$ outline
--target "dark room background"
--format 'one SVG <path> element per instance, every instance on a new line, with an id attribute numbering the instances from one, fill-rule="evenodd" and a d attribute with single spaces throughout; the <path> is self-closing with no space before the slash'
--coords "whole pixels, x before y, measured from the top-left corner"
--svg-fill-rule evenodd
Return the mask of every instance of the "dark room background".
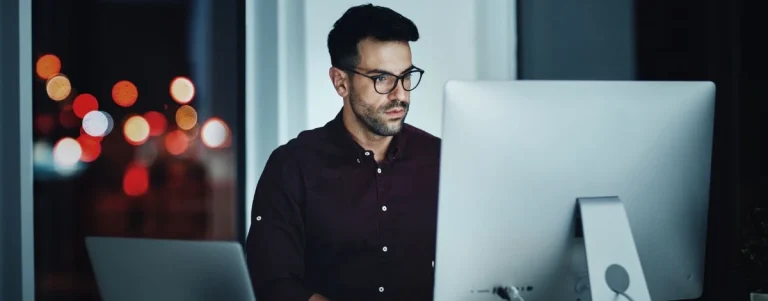
<path id="1" fill-rule="evenodd" d="M 541 0 L 518 0 L 518 62 L 520 79 L 672 80 L 676 81 L 703 80 L 713 81 L 717 85 L 715 137 L 706 266 L 703 300 L 749 300 L 749 292 L 768 288 L 768 273 L 765 262 L 768 239 L 768 220 L 765 207 L 768 201 L 767 143 L 768 85 L 768 47 L 765 43 L 768 20 L 764 15 L 766 1 L 726 0 L 599 0 L 577 1 Z M 760 254 L 750 253 L 762 250 Z"/>

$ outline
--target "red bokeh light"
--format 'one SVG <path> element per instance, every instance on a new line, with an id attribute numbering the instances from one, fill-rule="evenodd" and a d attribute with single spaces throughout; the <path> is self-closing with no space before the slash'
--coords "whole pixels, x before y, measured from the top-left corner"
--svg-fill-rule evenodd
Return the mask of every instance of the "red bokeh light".
<path id="1" fill-rule="evenodd" d="M 80 136 L 76 139 L 80 145 L 82 150 L 81 158 L 80 160 L 84 162 L 92 162 L 96 160 L 100 156 L 101 152 L 101 145 L 99 139 L 87 135 Z"/>
<path id="2" fill-rule="evenodd" d="M 99 106 L 96 97 L 91 94 L 85 93 L 79 95 L 74 99 L 73 104 L 73 109 L 74 113 L 78 118 L 82 119 L 88 113 L 95 110 L 98 110 Z"/>
<path id="3" fill-rule="evenodd" d="M 149 184 L 149 173 L 147 168 L 141 165 L 135 164 L 131 164 L 127 169 L 124 176 L 123 181 L 123 189 L 124 193 L 128 196 L 134 196 L 134 197 L 143 195 L 148 192 Z"/>
<path id="4" fill-rule="evenodd" d="M 170 154 L 175 155 L 180 155 L 186 151 L 189 145 L 189 139 L 187 135 L 183 132 L 179 130 L 175 130 L 175 131 L 168 133 L 165 138 L 165 145 L 166 149 Z"/>
<path id="5" fill-rule="evenodd" d="M 48 114 L 41 114 L 36 116 L 35 117 L 34 122 L 34 126 L 36 130 L 45 135 L 50 133 L 56 125 L 56 121 L 54 117 Z"/>
<path id="6" fill-rule="evenodd" d="M 112 97 L 116 104 L 122 107 L 129 107 L 133 105 L 136 101 L 138 97 L 138 91 L 136 86 L 132 82 L 125 80 L 117 82 L 113 87 L 112 92 Z"/>
<path id="7" fill-rule="evenodd" d="M 163 114 L 156 111 L 151 111 L 144 114 L 143 116 L 148 123 L 150 127 L 150 136 L 159 136 L 163 134 L 166 130 L 167 126 L 167 119 Z"/>
<path id="8" fill-rule="evenodd" d="M 100 142 L 102 141 L 104 137 L 102 136 L 97 137 L 89 135 L 84 129 L 83 127 L 80 127 L 80 136 L 84 136 L 92 140 Z"/>
<path id="9" fill-rule="evenodd" d="M 68 105 L 65 105 L 62 109 L 59 114 L 59 120 L 60 124 L 66 128 L 74 128 L 78 126 L 79 122 L 73 111 L 72 106 Z"/>

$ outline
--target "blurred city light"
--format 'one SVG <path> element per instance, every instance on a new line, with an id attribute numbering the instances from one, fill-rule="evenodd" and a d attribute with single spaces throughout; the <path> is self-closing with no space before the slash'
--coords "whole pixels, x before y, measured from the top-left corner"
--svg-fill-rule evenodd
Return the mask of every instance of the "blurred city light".
<path id="1" fill-rule="evenodd" d="M 42 134 L 46 135 L 50 133 L 56 125 L 56 121 L 54 117 L 48 114 L 40 114 L 34 117 L 34 128 Z"/>
<path id="2" fill-rule="evenodd" d="M 225 145 L 225 144 L 229 138 L 229 128 L 223 121 L 218 118 L 212 118 L 205 123 L 202 128 L 201 133 L 201 139 L 204 145 L 210 148 L 219 148 Z"/>
<path id="3" fill-rule="evenodd" d="M 117 82 L 113 87 L 112 92 L 112 98 L 116 104 L 122 107 L 129 107 L 133 105 L 136 101 L 138 97 L 138 91 L 136 86 L 132 82 L 125 80 Z"/>
<path id="4" fill-rule="evenodd" d="M 97 140 L 101 138 L 97 138 L 86 135 L 82 135 L 77 138 L 77 142 L 81 145 L 82 153 L 80 159 L 83 162 L 89 163 L 94 161 L 100 156 L 101 152 L 101 145 L 99 140 Z"/>
<path id="5" fill-rule="evenodd" d="M 77 117 L 73 111 L 72 105 L 64 105 L 59 113 L 59 121 L 62 126 L 69 129 L 78 127 L 79 123 L 80 123 Z"/>
<path id="6" fill-rule="evenodd" d="M 148 169 L 144 166 L 137 164 L 131 164 L 126 170 L 124 175 L 123 182 L 123 189 L 124 193 L 128 196 L 140 196 L 144 194 L 148 191 L 149 185 L 149 174 Z"/>
<path id="7" fill-rule="evenodd" d="M 175 116 L 177 125 L 180 129 L 189 130 L 193 128 L 197 123 L 197 118 L 198 118 L 196 110 L 192 107 L 188 105 L 182 105 L 177 111 Z"/>
<path id="8" fill-rule="evenodd" d="M 135 146 L 140 145 L 147 141 L 149 137 L 150 129 L 148 122 L 141 116 L 136 115 L 130 117 L 125 121 L 123 130 L 126 141 Z"/>
<path id="9" fill-rule="evenodd" d="M 187 104 L 192 100 L 195 95 L 195 87 L 191 80 L 185 77 L 177 77 L 170 83 L 170 93 L 173 100 L 180 104 Z"/>
<path id="10" fill-rule="evenodd" d="M 37 60 L 36 67 L 36 73 L 39 78 L 44 80 L 48 80 L 57 74 L 61 72 L 61 67 L 62 67 L 60 59 L 55 55 L 51 54 L 47 54 L 42 56 Z"/>
<path id="11" fill-rule="evenodd" d="M 75 116 L 81 119 L 89 112 L 98 110 L 99 106 L 96 97 L 88 93 L 84 93 L 77 96 L 74 100 L 72 106 Z"/>
<path id="12" fill-rule="evenodd" d="M 187 149 L 189 145 L 189 139 L 185 133 L 179 130 L 175 130 L 167 134 L 165 138 L 165 146 L 166 150 L 169 154 L 176 155 L 180 155 L 184 153 Z"/>
<path id="13" fill-rule="evenodd" d="M 65 169 L 73 167 L 78 163 L 81 157 L 82 153 L 82 149 L 79 143 L 75 139 L 68 137 L 63 138 L 56 143 L 53 149 L 53 159 L 55 166 Z"/>
<path id="14" fill-rule="evenodd" d="M 82 123 L 82 129 L 89 135 L 95 137 L 102 137 L 108 135 L 112 130 L 114 126 L 114 122 L 112 118 L 108 113 L 101 111 L 91 111 L 84 116 Z"/>
<path id="15" fill-rule="evenodd" d="M 71 82 L 65 75 L 61 74 L 57 74 L 48 79 L 46 85 L 46 91 L 49 98 L 55 101 L 61 101 L 69 97 L 72 90 Z"/>
<path id="16" fill-rule="evenodd" d="M 156 137 L 161 135 L 166 132 L 167 124 L 167 120 L 165 116 L 161 113 L 156 111 L 151 111 L 144 114 L 143 116 L 149 124 L 150 130 L 150 136 Z"/>
<path id="17" fill-rule="evenodd" d="M 33 146 L 33 159 L 34 165 L 48 166 L 53 164 L 53 158 L 52 154 L 53 150 L 51 145 L 45 141 L 36 141 Z"/>

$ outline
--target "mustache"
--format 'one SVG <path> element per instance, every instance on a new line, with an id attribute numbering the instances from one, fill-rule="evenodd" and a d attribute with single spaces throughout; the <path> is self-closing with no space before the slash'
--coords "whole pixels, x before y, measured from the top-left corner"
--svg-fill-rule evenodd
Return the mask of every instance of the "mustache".
<path id="1" fill-rule="evenodd" d="M 382 111 L 386 111 L 397 108 L 401 108 L 405 110 L 407 110 L 409 106 L 409 102 L 403 101 L 394 101 L 383 108 L 382 107 Z"/>

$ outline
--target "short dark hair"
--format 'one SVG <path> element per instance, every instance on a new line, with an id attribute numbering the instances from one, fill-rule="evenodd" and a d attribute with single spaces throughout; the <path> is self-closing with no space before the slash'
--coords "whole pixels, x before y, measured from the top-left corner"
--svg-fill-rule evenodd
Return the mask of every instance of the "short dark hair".
<path id="1" fill-rule="evenodd" d="M 395 41 L 402 42 L 411 42 L 419 40 L 419 33 L 415 24 L 409 19 L 389 8 L 370 4 L 365 4 L 349 8 L 336 22 L 328 35 L 327 44 L 332 66 L 340 68 L 355 68 L 360 62 L 358 47 L 359 42 L 367 38 L 383 42 Z"/>

